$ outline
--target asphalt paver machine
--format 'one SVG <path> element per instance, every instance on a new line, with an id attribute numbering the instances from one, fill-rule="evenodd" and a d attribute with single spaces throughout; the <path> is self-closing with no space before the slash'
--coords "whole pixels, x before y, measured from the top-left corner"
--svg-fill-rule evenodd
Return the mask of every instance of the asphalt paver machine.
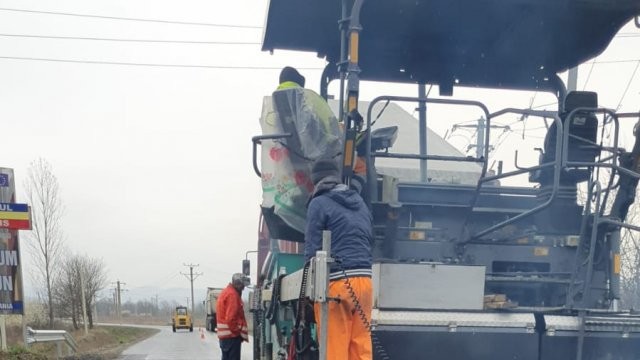
<path id="1" fill-rule="evenodd" d="M 640 167 L 639 126 L 635 126 L 635 144 L 627 150 L 619 145 L 621 127 L 638 122 L 639 113 L 621 113 L 598 106 L 598 93 L 568 90 L 559 74 L 601 54 L 622 27 L 632 21 L 639 26 L 640 0 L 270 0 L 263 42 L 264 51 L 285 50 L 314 52 L 327 60 L 319 93 L 327 98 L 329 82 L 339 81 L 339 107 L 336 115 L 342 124 L 343 179 L 349 183 L 357 157 L 366 163 L 366 184 L 363 195 L 372 212 L 376 236 L 374 248 L 374 309 L 370 321 L 376 359 L 497 359 L 548 360 L 557 359 L 623 360 L 640 359 L 640 316 L 621 305 L 621 233 L 640 229 L 625 221 L 635 197 Z M 254 330 L 254 355 L 256 359 L 317 359 L 317 339 L 305 296 L 304 262 L 296 244 L 304 241 L 301 227 L 279 215 L 277 201 L 263 203 L 259 247 L 260 278 L 253 298 Z M 538 164 L 505 172 L 489 173 L 490 151 L 487 145 L 478 156 L 430 154 L 426 138 L 426 108 L 435 104 L 476 108 L 485 120 L 483 143 L 491 144 L 491 122 L 511 113 L 537 120 L 548 127 Z M 547 92 L 557 97 L 557 112 L 511 108 L 491 110 L 481 102 L 453 98 L 455 87 L 491 88 Z M 418 114 L 418 147 L 414 153 L 394 152 L 394 140 L 403 127 L 374 128 L 374 106 L 390 102 L 415 103 Z M 268 145 L 282 145 L 299 162 L 312 161 L 295 151 L 296 129 L 282 129 L 254 137 L 254 167 L 264 183 L 272 176 L 265 162 L 280 156 Z M 414 98 L 381 94 L 363 109 L 359 100 L 360 80 L 416 84 L 419 96 Z M 455 167 L 476 166 L 478 175 L 470 183 L 439 181 L 430 168 L 431 164 L 447 162 Z M 527 175 L 529 186 L 502 186 L 510 177 Z M 382 162 L 396 161 L 407 166 L 404 173 L 385 171 Z M 437 85 L 441 97 L 427 97 L 424 86 Z M 278 101 L 264 100 L 278 116 Z M 263 162 L 258 165 L 257 148 L 261 143 Z M 298 187 L 309 185 L 296 176 Z"/>

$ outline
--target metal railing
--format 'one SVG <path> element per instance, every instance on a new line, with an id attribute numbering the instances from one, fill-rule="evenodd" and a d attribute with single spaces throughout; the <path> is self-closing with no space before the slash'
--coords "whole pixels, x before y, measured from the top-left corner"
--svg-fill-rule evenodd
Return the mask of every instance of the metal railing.
<path id="1" fill-rule="evenodd" d="M 71 334 L 64 330 L 35 330 L 27 326 L 27 344 L 30 344 L 46 342 L 55 342 L 57 350 L 57 357 L 62 359 L 62 344 L 66 342 L 68 353 L 68 355 L 73 355 L 77 350 L 77 344 Z"/>

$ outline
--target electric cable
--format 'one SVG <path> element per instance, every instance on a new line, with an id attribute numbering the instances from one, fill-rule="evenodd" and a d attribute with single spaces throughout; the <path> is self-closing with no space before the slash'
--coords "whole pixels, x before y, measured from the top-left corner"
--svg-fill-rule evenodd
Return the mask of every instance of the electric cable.
<path id="1" fill-rule="evenodd" d="M 596 60 L 594 60 L 591 64 L 591 66 L 587 75 L 587 77 L 583 86 L 583 90 L 584 92 L 586 88 L 589 81 L 594 68 L 596 63 Z"/>
<path id="2" fill-rule="evenodd" d="M 0 37 L 28 38 L 41 39 L 68 40 L 79 40 L 96 41 L 119 42 L 150 43 L 166 43 L 189 44 L 203 44 L 226 45 L 260 45 L 260 42 L 222 41 L 208 41 L 186 40 L 173 40 L 151 39 L 138 39 L 116 38 L 89 37 L 67 36 L 61 36 L 26 34 L 14 34 L 0 33 Z"/>
<path id="3" fill-rule="evenodd" d="M 283 67 L 253 66 L 223 65 L 209 65 L 187 64 L 169 64 L 147 63 L 138 63 L 113 61 L 91 60 L 63 59 L 30 57 L 4 56 L 0 56 L 0 59 L 24 61 L 34 61 L 51 62 L 64 63 L 87 64 L 112 65 L 128 66 L 149 67 L 185 68 L 195 68 L 218 69 L 229 69 L 252 70 L 281 70 Z M 315 67 L 299 67 L 300 70 L 323 70 L 323 68 Z"/>
<path id="4" fill-rule="evenodd" d="M 616 108 L 616 112 L 620 109 L 623 101 L 637 72 L 639 67 L 640 67 L 640 60 L 637 60 L 637 62 L 633 72 L 631 76 L 630 76 L 624 91 Z"/>
<path id="5" fill-rule="evenodd" d="M 0 11 L 16 12 L 51 15 L 58 15 L 76 17 L 93 18 L 109 20 L 130 21 L 143 22 L 185 25 L 187 25 L 217 27 L 236 28 L 257 29 L 262 29 L 262 26 L 248 25 L 220 24 L 216 23 L 194 22 L 180 21 L 159 19 L 135 18 L 88 14 L 70 13 L 66 12 L 46 11 L 26 9 L 10 8 L 0 8 Z"/>
<path id="6" fill-rule="evenodd" d="M 640 59 L 619 59 L 617 60 L 610 60 L 594 61 L 595 64 L 608 64 L 627 63 L 631 63 L 640 61 Z"/>
<path id="7" fill-rule="evenodd" d="M 615 36 L 615 37 L 624 38 L 631 38 L 640 37 L 640 33 L 620 33 Z"/>

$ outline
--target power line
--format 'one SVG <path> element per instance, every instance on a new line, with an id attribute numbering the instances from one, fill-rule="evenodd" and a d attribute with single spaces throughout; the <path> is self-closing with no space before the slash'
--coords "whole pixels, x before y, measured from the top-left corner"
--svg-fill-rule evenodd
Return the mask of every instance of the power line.
<path id="1" fill-rule="evenodd" d="M 619 60 L 610 60 L 598 61 L 594 61 L 595 64 L 607 64 L 626 63 L 632 63 L 640 61 L 640 59 L 623 59 Z"/>
<path id="2" fill-rule="evenodd" d="M 49 58 L 24 57 L 6 56 L 0 56 L 0 59 L 24 61 L 38 61 L 64 63 L 87 64 L 112 65 L 130 66 L 151 67 L 184 68 L 196 68 L 219 69 L 259 70 L 281 70 L 282 67 L 250 66 L 239 66 L 231 65 L 227 66 L 217 65 L 177 64 L 138 63 L 109 61 L 91 60 L 61 59 Z M 306 68 L 299 66 L 298 70 L 323 70 L 323 68 L 310 67 Z"/>
<path id="3" fill-rule="evenodd" d="M 20 12 L 27 13 L 53 15 L 57 15 L 79 17 L 94 18 L 112 20 L 146 22 L 171 24 L 186 25 L 205 26 L 216 27 L 237 28 L 258 29 L 262 29 L 262 26 L 246 25 L 222 24 L 214 23 L 192 22 L 158 19 L 134 18 L 111 16 L 88 14 L 71 13 L 63 12 L 45 11 L 25 9 L 7 8 L 0 8 L 0 11 Z"/>
<path id="4" fill-rule="evenodd" d="M 12 34 L 0 33 L 0 37 L 32 38 L 43 39 L 70 40 L 83 40 L 98 41 L 121 42 L 159 43 L 168 43 L 191 44 L 204 44 L 227 45 L 260 45 L 260 42 L 249 42 L 227 41 L 206 41 L 184 40 L 171 40 L 149 39 L 137 39 L 115 38 L 87 37 L 63 36 L 38 35 L 24 34 Z"/>
<path id="5" fill-rule="evenodd" d="M 62 62 L 71 63 L 101 64 L 110 65 L 144 66 L 163 67 L 203 68 L 228 69 L 270 70 L 279 70 L 282 68 L 280 67 L 248 66 L 229 66 L 207 65 L 174 64 L 135 63 L 125 62 L 106 61 L 96 60 L 59 59 L 51 58 L 23 57 L 9 56 L 0 56 L 0 59 L 34 61 Z M 633 63 L 640 62 L 640 59 L 629 59 L 627 60 L 620 60 L 600 61 L 594 63 L 596 64 L 629 63 Z M 323 68 L 309 67 L 298 67 L 299 70 L 323 70 Z M 551 103 L 531 107 L 534 109 L 550 105 L 555 103 Z"/>
<path id="6" fill-rule="evenodd" d="M 596 60 L 594 60 L 591 64 L 589 71 L 587 75 L 587 77 L 583 86 L 583 90 L 584 92 L 588 84 L 592 73 L 596 63 Z"/>
<path id="7" fill-rule="evenodd" d="M 640 37 L 640 33 L 620 33 L 615 36 L 615 37 L 626 38 L 631 38 Z"/>
<path id="8" fill-rule="evenodd" d="M 638 60 L 633 72 L 628 81 L 625 89 L 616 108 L 617 112 L 620 108 L 625 97 L 636 74 L 638 69 L 640 66 L 640 60 Z"/>

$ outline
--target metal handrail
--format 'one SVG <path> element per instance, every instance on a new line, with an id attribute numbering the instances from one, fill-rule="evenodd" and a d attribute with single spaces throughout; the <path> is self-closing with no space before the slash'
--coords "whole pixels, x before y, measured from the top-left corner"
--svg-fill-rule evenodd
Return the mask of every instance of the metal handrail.
<path id="1" fill-rule="evenodd" d="M 617 114 L 612 110 L 604 108 L 600 108 L 578 107 L 569 112 L 566 117 L 567 126 L 563 138 L 562 163 L 561 165 L 563 169 L 567 169 L 576 163 L 569 160 L 569 135 L 573 118 L 579 113 L 587 112 L 593 114 L 603 114 L 613 120 L 614 124 L 614 129 L 613 148 L 617 150 L 619 141 L 619 120 Z M 603 206 L 606 206 L 610 189 L 613 184 L 615 176 L 615 172 L 618 161 L 618 154 L 615 150 L 612 154 L 611 163 L 613 171 L 610 174 L 608 183 L 605 189 L 606 189 L 605 196 L 602 202 Z M 597 167 L 603 167 L 604 164 L 598 163 Z M 601 213 L 605 210 L 604 209 L 598 209 L 596 210 Z M 603 126 L 604 127 L 606 123 L 606 117 Z"/>
<path id="2" fill-rule="evenodd" d="M 72 355 L 77 352 L 78 346 L 75 340 L 71 334 L 64 330 L 35 330 L 30 327 L 27 327 L 27 344 L 30 344 L 42 342 L 56 342 L 58 345 L 58 356 L 61 357 L 62 356 L 60 347 L 60 343 L 64 342 L 67 346 L 69 351 L 69 355 Z"/>
<path id="3" fill-rule="evenodd" d="M 379 102 L 384 101 L 409 102 L 426 103 L 448 105 L 455 105 L 475 107 L 479 108 L 483 113 L 486 119 L 485 143 L 489 144 L 491 124 L 491 117 L 488 109 L 486 105 L 478 101 L 445 99 L 439 99 L 423 97 L 387 96 L 378 96 L 371 101 L 367 110 L 367 127 L 365 131 L 367 132 L 366 151 L 367 163 L 371 165 L 373 157 L 388 157 L 409 158 L 402 156 L 407 154 L 388 154 L 372 153 L 372 141 L 371 132 L 373 107 Z M 462 158 L 452 157 L 448 159 L 442 158 L 437 160 L 454 161 L 474 161 L 482 164 L 482 168 L 480 178 L 486 176 L 488 165 L 489 145 L 484 149 L 484 155 L 480 158 L 468 157 Z M 367 181 L 369 184 L 369 193 L 375 194 L 375 176 L 373 173 L 372 166 L 367 166 Z M 436 160 L 436 155 L 419 154 L 418 157 L 410 157 L 414 159 L 424 160 L 431 159 Z M 371 197 L 367 200 L 370 207 Z M 480 187 L 480 183 L 478 183 L 478 191 Z"/>
<path id="4" fill-rule="evenodd" d="M 377 152 L 373 152 L 373 157 L 388 158 L 408 159 L 421 160 L 433 160 L 448 161 L 471 162 L 485 162 L 482 158 L 477 158 L 469 156 L 464 157 L 458 156 L 431 155 L 408 154 L 402 153 Z"/>
<path id="5" fill-rule="evenodd" d="M 591 290 L 593 272 L 593 266 L 596 243 L 597 242 L 598 228 L 600 224 L 600 206 L 602 199 L 602 188 L 599 182 L 595 181 L 592 185 L 595 190 L 589 191 L 595 194 L 595 210 L 593 213 L 593 218 L 587 263 L 587 271 L 584 283 L 583 294 L 583 299 L 588 302 Z M 578 338 L 576 354 L 576 360 L 582 360 L 582 354 L 584 349 L 585 327 L 585 320 L 586 312 L 582 309 L 579 313 L 580 324 Z"/>
<path id="6" fill-rule="evenodd" d="M 263 140 L 274 140 L 292 137 L 292 133 L 285 133 L 283 134 L 261 135 L 252 137 L 253 148 L 252 151 L 252 156 L 253 168 L 258 177 L 262 177 L 257 161 L 257 145 L 262 143 Z"/>
<path id="7" fill-rule="evenodd" d="M 545 167 L 554 166 L 554 171 L 553 184 L 550 196 L 544 203 L 516 216 L 489 227 L 472 235 L 468 240 L 472 240 L 477 239 L 496 230 L 539 212 L 552 204 L 557 195 L 560 182 L 561 164 L 561 160 L 558 156 L 562 151 L 562 138 L 564 129 L 562 120 L 556 115 L 537 111 L 527 110 L 523 110 L 508 108 L 497 112 L 492 115 L 497 116 L 509 113 L 517 113 L 538 116 L 547 117 L 547 115 L 553 115 L 554 121 L 556 125 L 556 129 L 555 160 L 529 168 L 501 174 L 493 176 L 480 178 L 478 182 L 478 192 L 482 184 L 486 182 L 520 174 Z M 474 202 L 471 207 L 475 206 Z"/>

